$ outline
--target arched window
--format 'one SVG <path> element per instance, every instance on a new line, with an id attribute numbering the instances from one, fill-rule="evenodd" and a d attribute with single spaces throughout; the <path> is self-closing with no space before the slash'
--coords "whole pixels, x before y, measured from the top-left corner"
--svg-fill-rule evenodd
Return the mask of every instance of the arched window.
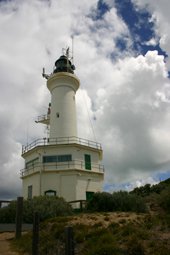
<path id="1" fill-rule="evenodd" d="M 56 196 L 56 193 L 58 193 L 54 190 L 48 190 L 44 192 L 46 196 Z"/>

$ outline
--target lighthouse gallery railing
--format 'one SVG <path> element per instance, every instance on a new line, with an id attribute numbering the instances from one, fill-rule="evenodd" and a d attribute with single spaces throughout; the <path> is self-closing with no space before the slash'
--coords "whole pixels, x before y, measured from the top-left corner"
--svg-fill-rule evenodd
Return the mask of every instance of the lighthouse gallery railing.
<path id="1" fill-rule="evenodd" d="M 69 144 L 78 144 L 86 146 L 97 149 L 102 150 L 101 144 L 96 142 L 73 136 L 74 137 L 68 137 L 50 138 L 42 138 L 34 140 L 33 142 L 25 146 L 22 146 L 22 154 L 23 154 L 34 148 L 38 146 L 54 145 Z"/>
<path id="2" fill-rule="evenodd" d="M 78 160 L 72 160 L 74 161 L 62 162 L 48 163 L 44 163 L 38 162 L 31 165 L 33 166 L 30 166 L 21 170 L 20 171 L 20 176 L 23 177 L 27 175 L 35 173 L 35 172 L 46 171 L 69 170 L 75 169 L 73 170 L 82 170 L 96 172 L 100 173 L 104 173 L 104 166 L 99 164 L 93 163 L 91 165 L 91 170 L 88 170 L 86 169 L 84 161 Z"/>

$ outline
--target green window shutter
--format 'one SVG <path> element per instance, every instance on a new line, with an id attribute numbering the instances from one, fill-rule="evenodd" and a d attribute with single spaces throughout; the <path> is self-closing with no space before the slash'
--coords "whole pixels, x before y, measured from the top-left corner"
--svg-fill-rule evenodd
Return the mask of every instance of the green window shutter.
<path id="1" fill-rule="evenodd" d="M 91 170 L 91 156 L 87 154 L 84 155 L 85 161 L 85 169 L 90 170 Z"/>

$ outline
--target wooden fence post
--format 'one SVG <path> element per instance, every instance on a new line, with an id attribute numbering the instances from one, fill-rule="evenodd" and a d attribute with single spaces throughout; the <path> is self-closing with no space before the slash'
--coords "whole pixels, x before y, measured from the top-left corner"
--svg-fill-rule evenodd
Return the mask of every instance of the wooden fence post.
<path id="1" fill-rule="evenodd" d="M 39 253 L 39 216 L 38 212 L 35 212 L 34 215 L 33 226 L 33 230 L 32 245 L 32 255 L 38 255 Z"/>
<path id="2" fill-rule="evenodd" d="M 16 239 L 20 238 L 21 237 L 22 229 L 22 222 L 23 206 L 23 197 L 19 197 L 17 198 L 16 213 L 16 230 L 15 235 Z"/>
<path id="3" fill-rule="evenodd" d="M 65 230 L 66 243 L 65 244 L 65 255 L 75 255 L 74 248 L 74 243 L 73 232 L 73 228 L 71 227 L 66 227 Z"/>

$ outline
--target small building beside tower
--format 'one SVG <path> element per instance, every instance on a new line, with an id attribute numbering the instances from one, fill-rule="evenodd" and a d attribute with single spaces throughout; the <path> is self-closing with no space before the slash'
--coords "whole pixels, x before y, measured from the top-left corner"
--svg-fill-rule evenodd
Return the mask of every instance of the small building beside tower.
<path id="1" fill-rule="evenodd" d="M 51 75 L 47 75 L 43 73 L 43 75 L 47 80 L 47 87 L 51 94 L 51 102 L 49 106 L 47 114 L 39 117 L 36 122 L 44 124 L 49 127 L 49 136 L 36 140 L 22 148 L 22 156 L 25 161 L 25 168 L 21 172 L 21 176 L 23 187 L 23 196 L 25 199 L 35 197 L 33 196 L 48 195 L 62 197 L 67 201 L 84 200 L 89 199 L 93 193 L 102 191 L 102 188 L 104 176 L 104 168 L 101 164 L 102 158 L 102 148 L 100 143 L 77 137 L 77 129 L 76 108 L 75 95 L 80 85 L 80 81 L 74 73 L 75 68 L 68 56 L 68 51 L 66 54 L 61 56 L 55 63 L 55 69 Z"/>

